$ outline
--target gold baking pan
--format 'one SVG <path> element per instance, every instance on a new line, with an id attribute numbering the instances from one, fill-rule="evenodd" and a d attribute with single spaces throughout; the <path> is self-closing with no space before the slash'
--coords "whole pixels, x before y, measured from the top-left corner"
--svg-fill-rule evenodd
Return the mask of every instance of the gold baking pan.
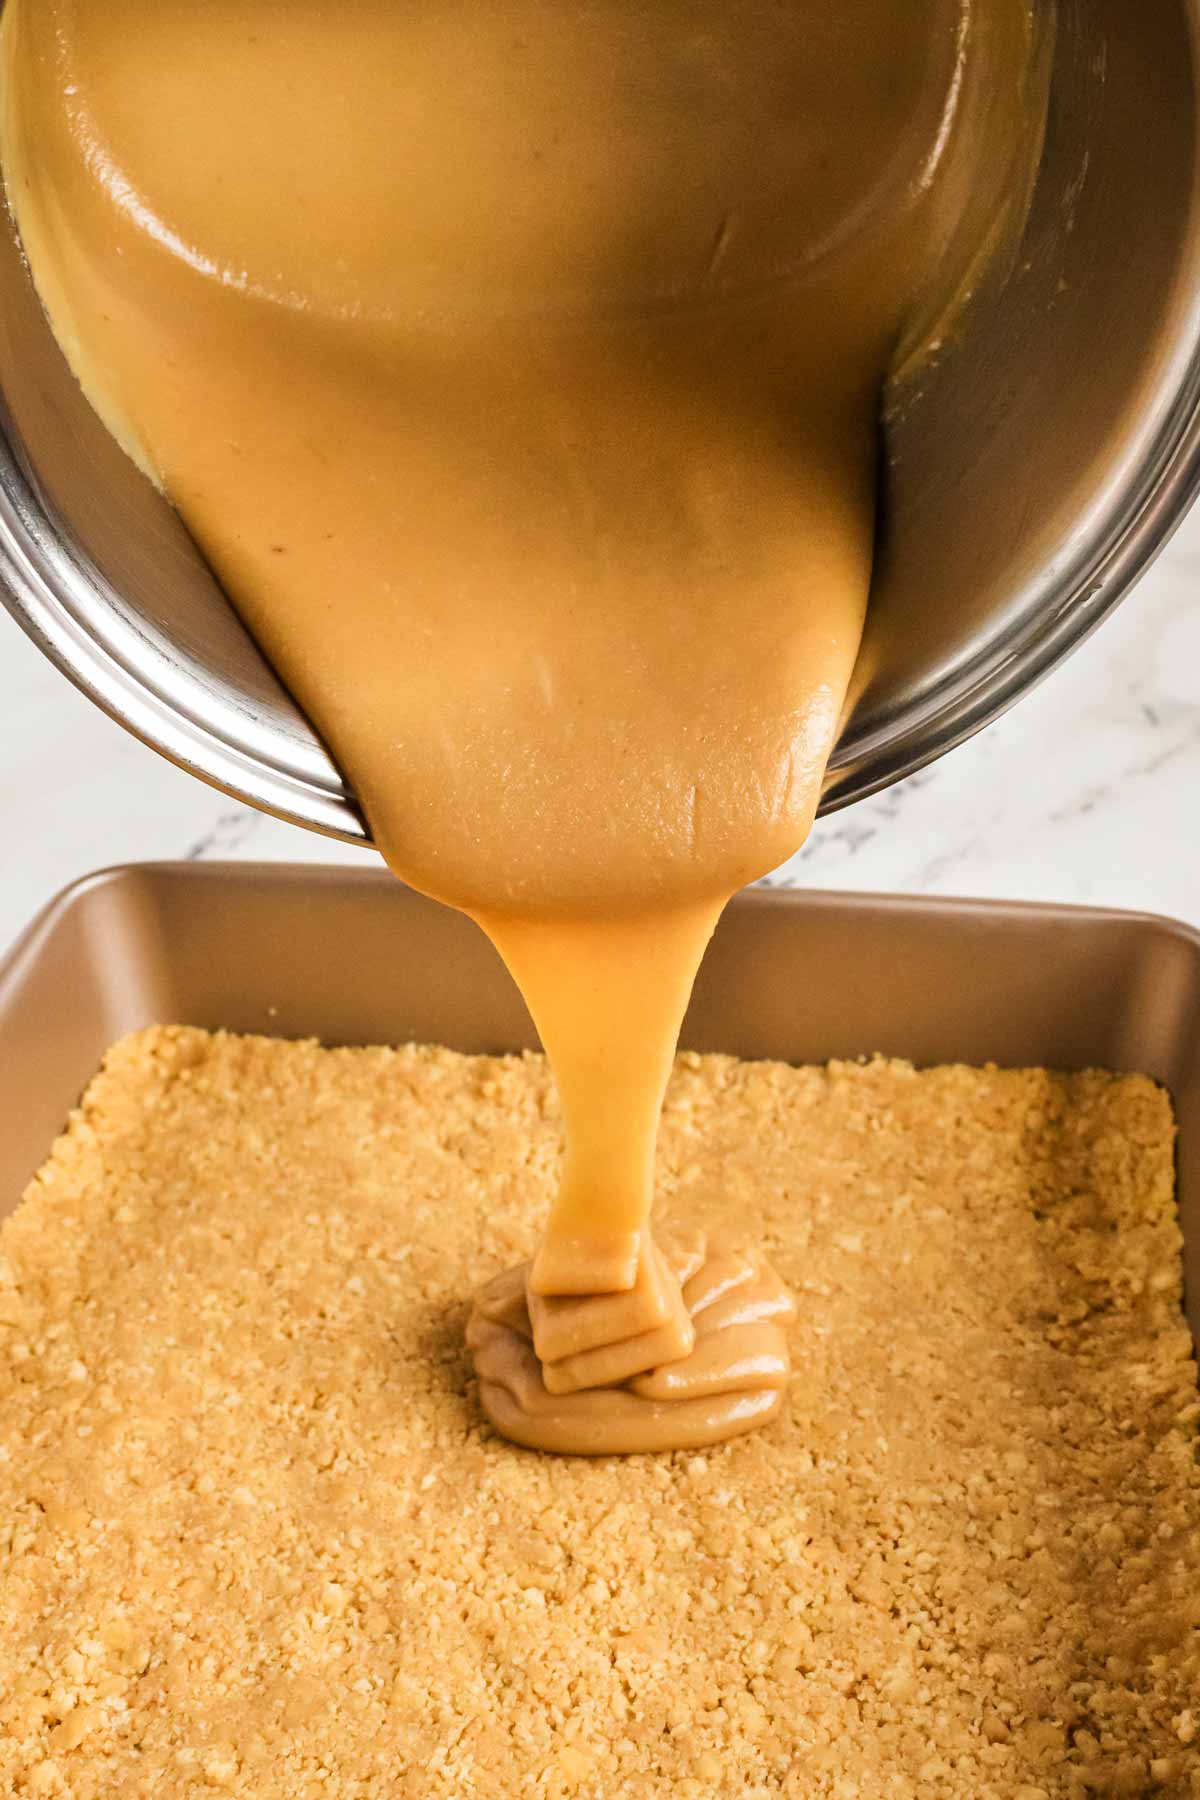
<path id="1" fill-rule="evenodd" d="M 521 1049 L 537 1043 L 521 1001 L 489 944 L 468 920 L 403 888 L 387 874 L 284 865 L 181 864 L 122 867 L 83 878 L 47 906 L 0 967 L 0 1218 L 11 1210 L 112 1041 L 133 1029 L 166 1022 L 345 1043 L 432 1041 L 472 1052 Z M 1146 915 L 1035 905 L 753 889 L 731 903 L 706 959 L 682 1036 L 684 1047 L 807 1063 L 881 1052 L 926 1065 L 952 1061 L 1144 1072 L 1164 1083 L 1175 1101 L 1188 1320 L 1200 1338 L 1200 935 L 1178 923 Z"/>

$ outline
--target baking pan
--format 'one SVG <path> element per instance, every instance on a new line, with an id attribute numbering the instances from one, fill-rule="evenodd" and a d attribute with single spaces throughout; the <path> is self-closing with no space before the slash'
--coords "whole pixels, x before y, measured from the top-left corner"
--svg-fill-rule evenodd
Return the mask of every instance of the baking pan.
<path id="1" fill-rule="evenodd" d="M 466 918 L 410 892 L 385 873 L 280 865 L 183 864 L 122 867 L 87 877 L 64 892 L 36 919 L 0 970 L 0 1218 L 10 1211 L 111 1042 L 137 1027 L 170 1022 L 343 1043 L 434 1041 L 468 1052 L 515 1050 L 537 1044 L 519 995 L 484 937 Z M 738 897 L 726 912 L 700 976 L 683 1032 L 684 1047 L 808 1063 L 880 1052 L 926 1065 L 950 1061 L 1145 1072 L 1167 1085 L 1179 1122 L 1179 1183 L 1189 1324 L 1200 1335 L 1200 935 L 1177 923 L 1143 914 L 1013 904 L 754 889 Z"/>

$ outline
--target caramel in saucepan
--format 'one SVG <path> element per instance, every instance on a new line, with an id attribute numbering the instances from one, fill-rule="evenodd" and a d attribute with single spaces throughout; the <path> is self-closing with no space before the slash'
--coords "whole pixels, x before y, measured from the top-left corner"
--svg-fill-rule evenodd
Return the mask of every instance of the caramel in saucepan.
<path id="1" fill-rule="evenodd" d="M 180 511 L 242 615 L 353 781 L 381 849 L 399 876 L 478 919 L 519 981 L 555 1068 L 567 1135 L 561 1191 L 532 1266 L 482 1296 L 471 1329 L 485 1405 L 503 1432 L 557 1450 L 647 1449 L 708 1442 L 752 1426 L 776 1406 L 786 1367 L 781 1296 L 763 1264 L 743 1258 L 743 1300 L 698 1305 L 733 1253 L 653 1243 L 649 1230 L 657 1118 L 695 968 L 729 894 L 795 852 L 809 830 L 855 662 L 871 573 L 880 387 L 989 240 L 1020 162 L 1032 20 L 1025 0 L 463 0 L 8 0 L 3 19 L 3 151 L 8 191 L 37 285 L 65 352 L 103 418 Z"/>

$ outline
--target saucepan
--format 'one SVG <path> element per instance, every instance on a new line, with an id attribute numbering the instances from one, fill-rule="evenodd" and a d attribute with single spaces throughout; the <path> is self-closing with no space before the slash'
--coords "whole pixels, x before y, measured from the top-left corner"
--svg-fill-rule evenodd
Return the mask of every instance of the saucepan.
<path id="1" fill-rule="evenodd" d="M 887 407 L 879 544 L 864 666 L 872 671 L 833 757 L 824 808 L 841 807 L 928 763 L 994 718 L 1074 648 L 1127 592 L 1181 519 L 1200 482 L 1200 256 L 1196 39 L 1200 0 L 1032 0 L 1053 39 L 1050 109 L 1041 168 L 1020 247 L 983 281 L 940 351 Z M 244 801 L 336 837 L 366 841 L 367 826 L 329 754 L 247 636 L 175 513 L 111 441 L 71 377 L 43 317 L 10 226 L 0 229 L 0 583 L 8 609 L 57 665 L 108 712 L 176 762 Z"/>

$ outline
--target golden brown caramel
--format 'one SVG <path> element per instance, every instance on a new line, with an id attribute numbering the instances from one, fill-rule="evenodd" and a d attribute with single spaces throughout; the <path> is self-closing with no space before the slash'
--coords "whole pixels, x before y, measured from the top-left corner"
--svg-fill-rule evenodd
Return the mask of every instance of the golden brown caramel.
<path id="1" fill-rule="evenodd" d="M 104 419 L 177 506 L 241 613 L 352 779 L 385 857 L 402 878 L 477 917 L 519 981 L 555 1068 L 567 1130 L 562 1186 L 528 1282 L 532 1298 L 638 1293 L 655 1286 L 649 1232 L 658 1113 L 681 1020 L 707 939 L 729 894 L 791 855 L 809 831 L 857 654 L 871 571 L 879 391 L 896 357 L 942 308 L 1002 214 L 1022 152 L 1031 18 L 1025 0 L 590 0 L 453 0 L 434 7 L 351 0 L 9 0 L 3 18 L 5 176 L 35 279 L 65 352 Z M 756 1319 L 705 1331 L 674 1277 L 636 1355 L 620 1331 L 542 1369 L 528 1346 L 518 1355 L 523 1385 L 484 1378 L 494 1418 L 523 1441 L 580 1449 L 610 1409 L 609 1441 L 651 1438 L 696 1443 L 763 1417 L 776 1390 L 753 1388 L 754 1346 L 779 1330 Z M 719 1384 L 722 1355 L 748 1370 L 736 1408 Z M 478 1346 L 482 1371 L 513 1344 L 493 1336 Z"/>
<path id="2" fill-rule="evenodd" d="M 596 1296 L 590 1300 L 542 1301 L 530 1290 L 528 1266 L 504 1273 L 478 1294 L 468 1329 L 484 1408 L 504 1435 L 532 1447 L 597 1455 L 700 1447 L 741 1434 L 764 1421 L 777 1407 L 791 1371 L 784 1325 L 795 1311 L 791 1296 L 769 1266 L 752 1250 L 708 1245 L 702 1233 L 663 1238 L 641 1265 L 656 1271 L 624 1296 Z"/>

